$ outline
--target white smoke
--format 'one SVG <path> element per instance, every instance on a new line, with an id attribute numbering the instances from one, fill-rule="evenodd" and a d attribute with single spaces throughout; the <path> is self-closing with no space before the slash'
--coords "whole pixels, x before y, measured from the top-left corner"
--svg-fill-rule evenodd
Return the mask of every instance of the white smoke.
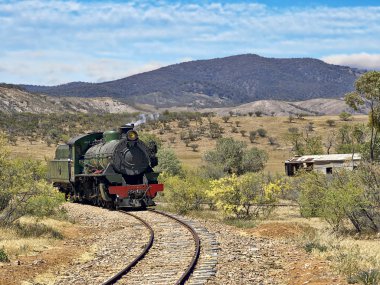
<path id="1" fill-rule="evenodd" d="M 153 113 L 148 114 L 140 114 L 138 118 L 139 119 L 135 121 L 128 124 L 134 124 L 135 128 L 136 127 L 149 121 L 154 121 L 158 119 L 160 115 L 159 113 Z"/>

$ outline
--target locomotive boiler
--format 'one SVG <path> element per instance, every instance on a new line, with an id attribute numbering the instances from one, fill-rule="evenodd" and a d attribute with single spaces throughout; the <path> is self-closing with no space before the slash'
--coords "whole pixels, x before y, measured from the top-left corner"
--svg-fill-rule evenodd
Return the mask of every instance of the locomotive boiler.
<path id="1" fill-rule="evenodd" d="M 133 125 L 124 125 L 116 131 L 96 132 L 81 135 L 71 139 L 67 144 L 59 145 L 56 150 L 55 158 L 48 163 L 48 177 L 59 190 L 65 193 L 66 197 L 74 201 L 85 202 L 109 208 L 128 207 L 137 207 L 142 208 L 154 205 L 153 199 L 159 191 L 163 191 L 163 185 L 157 182 L 158 173 L 153 171 L 153 167 L 157 165 L 157 146 L 153 143 L 148 145 L 141 141 Z"/>

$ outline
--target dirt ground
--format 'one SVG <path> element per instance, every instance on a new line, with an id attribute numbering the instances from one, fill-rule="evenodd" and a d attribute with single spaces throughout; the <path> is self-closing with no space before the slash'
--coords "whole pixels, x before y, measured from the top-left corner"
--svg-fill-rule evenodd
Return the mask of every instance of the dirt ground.
<path id="1" fill-rule="evenodd" d="M 288 277 L 288 285 L 301 285 L 305 284 L 320 285 L 333 285 L 348 284 L 343 277 L 341 277 L 332 271 L 328 261 L 319 258 L 307 253 L 301 248 L 294 243 L 308 228 L 308 226 L 303 224 L 291 222 L 270 222 L 258 225 L 256 228 L 246 230 L 246 232 L 254 236 L 265 237 L 273 239 L 285 239 L 290 240 L 289 247 L 283 248 L 282 255 L 287 257 L 288 263 L 286 268 Z"/>
<path id="2" fill-rule="evenodd" d="M 62 230 L 64 236 L 63 240 L 54 241 L 53 243 L 43 249 L 37 248 L 31 248 L 26 254 L 13 257 L 10 263 L 0 263 L 0 284 L 2 285 L 31 284 L 22 281 L 29 280 L 53 268 L 57 270 L 62 267 L 68 264 L 86 252 L 86 249 L 82 242 L 82 240 L 93 235 L 95 232 L 88 228 L 84 228 L 79 225 L 73 225 Z"/>
<path id="3" fill-rule="evenodd" d="M 0 285 L 32 284 L 25 281 L 34 279 L 37 276 L 42 275 L 46 272 L 58 272 L 63 268 L 71 264 L 81 256 L 85 255 L 87 250 L 85 240 L 89 240 L 97 231 L 77 223 L 65 228 L 62 232 L 65 237 L 64 240 L 57 241 L 52 245 L 43 250 L 33 250 L 26 255 L 13 258 L 9 264 L 0 264 Z M 307 253 L 294 242 L 297 238 L 303 234 L 307 226 L 296 222 L 277 221 L 263 223 L 252 229 L 244 229 L 245 234 L 272 239 L 278 239 L 290 241 L 283 248 L 279 249 L 280 255 L 288 261 L 285 270 L 286 274 L 287 284 L 292 285 L 311 284 L 316 285 L 347 284 L 343 279 L 332 272 L 327 261 L 311 255 Z M 236 228 L 236 232 L 243 230 Z"/>

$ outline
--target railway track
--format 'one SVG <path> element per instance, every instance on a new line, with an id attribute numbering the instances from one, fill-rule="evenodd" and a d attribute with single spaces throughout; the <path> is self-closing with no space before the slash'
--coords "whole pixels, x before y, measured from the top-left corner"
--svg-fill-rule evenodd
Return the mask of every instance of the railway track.
<path id="1" fill-rule="evenodd" d="M 149 240 L 139 255 L 129 264 L 119 272 L 103 283 L 103 285 L 120 284 L 145 284 L 180 285 L 185 284 L 198 285 L 205 284 L 209 278 L 215 274 L 215 269 L 217 261 L 217 253 L 218 245 L 213 235 L 209 233 L 206 229 L 190 221 L 185 221 L 181 218 L 158 211 L 152 210 L 142 212 L 122 212 L 131 216 L 140 221 L 146 228 L 150 234 Z"/>

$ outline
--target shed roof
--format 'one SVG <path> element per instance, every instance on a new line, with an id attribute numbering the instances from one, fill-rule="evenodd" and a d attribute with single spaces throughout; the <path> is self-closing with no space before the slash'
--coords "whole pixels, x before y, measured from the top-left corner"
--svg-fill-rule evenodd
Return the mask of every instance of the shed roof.
<path id="1" fill-rule="evenodd" d="M 314 155 L 296 156 L 284 162 L 289 163 L 306 163 L 325 162 L 334 162 L 332 161 L 340 162 L 349 161 L 353 159 L 355 161 L 361 160 L 361 155 L 357 153 L 356 152 L 352 158 L 352 154 L 339 154 L 319 155 Z"/>

